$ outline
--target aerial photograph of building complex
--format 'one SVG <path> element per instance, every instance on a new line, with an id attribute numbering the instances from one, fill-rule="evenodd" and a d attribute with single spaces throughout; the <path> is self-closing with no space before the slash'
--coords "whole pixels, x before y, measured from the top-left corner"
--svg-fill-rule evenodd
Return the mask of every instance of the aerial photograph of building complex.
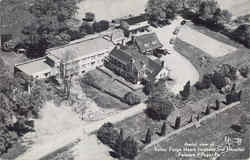
<path id="1" fill-rule="evenodd" d="M 0 160 L 250 160 L 250 155 L 250 0 L 61 0 L 0 0 Z"/>

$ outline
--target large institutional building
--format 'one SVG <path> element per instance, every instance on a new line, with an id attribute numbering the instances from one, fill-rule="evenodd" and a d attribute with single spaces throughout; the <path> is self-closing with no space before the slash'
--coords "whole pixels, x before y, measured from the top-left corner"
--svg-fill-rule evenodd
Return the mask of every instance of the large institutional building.
<path id="1" fill-rule="evenodd" d="M 112 41 L 107 40 L 100 36 L 95 36 L 97 37 L 93 37 L 86 39 L 81 39 L 70 43 L 66 45 L 55 48 L 48 49 L 45 57 L 37 59 L 23 63 L 15 65 L 15 72 L 21 71 L 27 75 L 37 79 L 41 79 L 46 78 L 53 76 L 60 79 L 63 77 L 78 74 L 84 73 L 97 67 L 103 65 L 104 60 L 115 46 Z"/>

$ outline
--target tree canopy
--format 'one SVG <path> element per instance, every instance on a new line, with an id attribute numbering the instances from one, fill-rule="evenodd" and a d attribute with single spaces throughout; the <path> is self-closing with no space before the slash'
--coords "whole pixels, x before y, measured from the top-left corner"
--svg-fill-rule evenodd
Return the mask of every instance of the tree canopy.
<path id="1" fill-rule="evenodd" d="M 26 36 L 25 43 L 28 47 L 28 54 L 32 57 L 36 57 L 43 56 L 44 52 L 48 48 L 64 44 L 71 40 L 70 34 L 69 36 L 67 32 L 69 30 L 69 26 L 67 24 L 67 20 L 71 19 L 77 11 L 77 0 L 36 0 L 29 8 L 30 13 L 32 14 L 34 18 L 31 23 L 24 27 L 23 32 Z"/>

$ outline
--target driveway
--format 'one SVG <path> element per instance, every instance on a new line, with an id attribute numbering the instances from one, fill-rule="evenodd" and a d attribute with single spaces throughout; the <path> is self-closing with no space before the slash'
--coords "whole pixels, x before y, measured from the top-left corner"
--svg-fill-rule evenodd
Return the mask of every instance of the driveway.
<path id="1" fill-rule="evenodd" d="M 156 33 L 159 39 L 163 45 L 171 54 L 162 57 L 161 60 L 165 61 L 169 70 L 170 70 L 170 78 L 174 79 L 175 83 L 171 89 L 175 94 L 179 93 L 180 90 L 182 90 L 187 81 L 190 81 L 192 85 L 196 83 L 199 79 L 199 74 L 195 67 L 184 57 L 176 51 L 173 47 L 169 42 L 171 38 L 175 38 L 177 37 L 173 33 L 177 27 L 180 28 L 180 23 L 183 19 L 181 17 L 177 17 L 177 19 L 172 22 L 171 25 L 168 25 L 161 28 L 153 28 L 152 31 Z"/>

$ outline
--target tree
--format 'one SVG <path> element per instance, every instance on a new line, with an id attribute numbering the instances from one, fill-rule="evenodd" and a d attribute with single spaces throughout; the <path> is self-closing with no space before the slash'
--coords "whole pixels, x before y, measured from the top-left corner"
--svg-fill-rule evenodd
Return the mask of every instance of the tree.
<path id="1" fill-rule="evenodd" d="M 179 129 L 181 124 L 181 117 L 179 116 L 177 116 L 175 123 L 174 129 Z"/>
<path id="2" fill-rule="evenodd" d="M 94 27 L 95 32 L 101 32 L 107 30 L 109 27 L 109 22 L 105 20 L 100 20 L 102 21 L 96 22 L 93 24 L 93 29 Z"/>
<path id="3" fill-rule="evenodd" d="M 190 93 L 190 89 L 191 85 L 190 86 L 190 81 L 188 81 L 185 85 L 183 90 L 181 91 L 180 92 L 181 97 L 182 95 L 183 100 L 185 100 L 189 97 Z"/>
<path id="4" fill-rule="evenodd" d="M 232 32 L 232 36 L 231 37 L 237 41 L 238 41 L 243 44 L 247 47 L 250 48 L 250 25 L 246 24 L 242 24 L 244 25 L 241 25 Z"/>
<path id="5" fill-rule="evenodd" d="M 161 134 L 161 136 L 165 136 L 166 134 L 166 122 L 164 122 L 161 128 L 160 136 Z"/>
<path id="6" fill-rule="evenodd" d="M 151 143 L 152 132 L 151 132 L 150 128 L 148 128 L 145 139 L 145 143 L 147 144 Z"/>
<path id="7" fill-rule="evenodd" d="M 127 104 L 131 105 L 135 105 L 140 103 L 141 101 L 141 100 L 138 95 L 137 95 L 132 92 L 129 92 L 124 95 L 124 100 Z"/>
<path id="8" fill-rule="evenodd" d="M 224 76 L 220 73 L 219 72 L 215 72 L 212 77 L 212 81 L 214 85 L 215 85 L 217 89 L 221 89 L 226 86 L 226 80 Z"/>
<path id="9" fill-rule="evenodd" d="M 211 114 L 210 113 L 210 106 L 208 104 L 207 106 L 204 114 L 207 115 Z"/>
<path id="10" fill-rule="evenodd" d="M 35 17 L 30 24 L 29 24 L 23 29 L 23 33 L 26 35 L 25 40 L 26 44 L 28 47 L 28 52 L 31 57 L 39 57 L 44 55 L 47 48 L 49 48 L 60 45 L 65 44 L 65 41 L 60 34 L 69 28 L 67 24 L 67 20 L 71 19 L 77 11 L 77 4 L 76 0 L 65 0 L 61 1 L 55 0 L 37 0 L 31 5 L 29 9 L 30 13 Z M 35 52 L 37 55 L 33 55 Z"/>
<path id="11" fill-rule="evenodd" d="M 62 60 L 60 65 L 64 66 L 63 67 L 63 70 L 61 74 L 62 75 L 62 79 L 64 86 L 64 92 L 66 96 L 66 100 L 67 99 L 70 97 L 72 85 L 72 80 L 73 76 L 77 74 L 79 71 L 79 69 L 80 67 L 78 62 L 75 62 L 74 56 L 70 51 L 66 51 L 66 53 L 64 55 L 63 60 Z"/>
<path id="12" fill-rule="evenodd" d="M 123 148 L 122 146 L 122 155 L 126 158 L 130 159 L 134 159 L 138 153 L 138 143 L 133 139 L 135 138 L 133 138 L 129 136 L 130 137 L 127 137 L 125 141 L 122 144 Z"/>
<path id="13" fill-rule="evenodd" d="M 205 89 L 209 89 L 212 83 L 211 78 L 211 74 L 205 74 L 203 77 L 202 81 L 197 82 L 195 85 L 196 89 L 200 90 Z"/>
<path id="14" fill-rule="evenodd" d="M 93 34 L 95 31 L 93 25 L 87 22 L 83 22 L 80 27 L 80 29 L 79 27 L 80 33 L 91 34 Z"/>
<path id="15" fill-rule="evenodd" d="M 244 66 L 240 68 L 239 71 L 241 75 L 245 78 L 249 77 L 248 76 L 249 71 L 249 67 L 248 66 Z"/>
<path id="16" fill-rule="evenodd" d="M 215 104 L 215 110 L 219 110 L 220 106 L 220 103 L 218 99 L 216 99 Z"/>
<path id="17" fill-rule="evenodd" d="M 205 0 L 207 1 L 202 1 L 199 7 L 199 11 L 198 12 L 199 18 L 207 22 L 211 21 L 218 7 L 218 2 L 217 2 L 214 0 Z"/>
<path id="18" fill-rule="evenodd" d="M 157 21 L 157 22 L 175 18 L 179 6 L 177 2 L 173 0 L 149 0 L 147 4 L 146 11 L 146 12 L 149 16 L 151 21 Z"/>
<path id="19" fill-rule="evenodd" d="M 219 8 L 217 8 L 214 14 L 212 19 L 213 19 L 214 24 L 218 26 L 221 25 L 219 26 L 224 27 L 224 25 L 230 22 L 232 17 L 232 14 L 227 10 L 222 10 Z"/>
<path id="20" fill-rule="evenodd" d="M 87 12 L 86 11 L 84 20 L 89 21 L 90 22 L 95 20 L 95 14 L 91 12 Z"/>
<path id="21" fill-rule="evenodd" d="M 119 137 L 117 140 L 116 145 L 117 145 L 116 150 L 116 152 L 119 158 L 120 157 L 122 156 L 122 144 L 124 140 L 123 131 L 122 127 L 120 130 Z"/>
<path id="22" fill-rule="evenodd" d="M 158 120 L 166 120 L 169 114 L 170 115 L 174 109 L 174 105 L 168 100 L 170 99 L 164 98 L 165 99 L 159 98 L 156 99 L 154 99 L 150 100 L 150 101 L 147 106 L 147 112 L 146 110 L 147 115 L 153 119 Z"/>
<path id="23" fill-rule="evenodd" d="M 30 12 L 36 17 L 51 16 L 49 17 L 56 16 L 59 22 L 60 21 L 64 21 L 68 19 L 69 19 L 76 14 L 78 8 L 77 5 L 77 1 L 75 0 L 65 0 L 61 1 L 55 0 L 36 0 L 30 8 Z"/>
<path id="24" fill-rule="evenodd" d="M 111 123 L 106 123 L 102 125 L 100 129 L 98 129 L 97 134 L 97 138 L 104 144 L 108 145 L 110 147 L 115 150 L 117 146 L 117 141 L 119 138 L 119 134 L 117 130 L 115 129 L 113 124 Z"/>

